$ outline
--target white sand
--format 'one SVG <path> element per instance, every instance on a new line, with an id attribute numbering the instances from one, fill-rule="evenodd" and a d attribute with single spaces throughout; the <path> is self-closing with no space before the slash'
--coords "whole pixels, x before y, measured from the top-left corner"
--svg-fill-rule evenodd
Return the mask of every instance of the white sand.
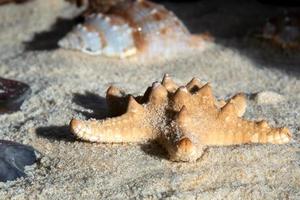
<path id="1" fill-rule="evenodd" d="M 0 115 L 0 139 L 7 139 L 31 145 L 43 154 L 42 161 L 28 171 L 28 177 L 12 182 L 0 183 L 0 199 L 125 199 L 129 198 L 144 199 L 291 199 L 300 199 L 300 166 L 299 152 L 300 130 L 299 126 L 300 118 L 300 55 L 296 53 L 288 55 L 254 39 L 248 34 L 255 26 L 260 24 L 267 15 L 281 9 L 252 3 L 229 3 L 225 4 L 209 1 L 205 3 L 200 1 L 198 5 L 180 4 L 176 9 L 192 30 L 198 32 L 205 30 L 211 31 L 216 37 L 215 43 L 201 53 L 160 63 L 147 64 L 90 56 L 77 52 L 55 49 L 55 43 L 72 25 L 71 18 L 75 15 L 76 9 L 61 0 L 35 0 L 29 4 L 0 6 L 0 76 L 23 81 L 31 85 L 33 92 L 31 96 L 22 106 L 22 110 L 13 114 Z M 72 117 L 85 118 L 105 116 L 106 108 L 102 97 L 110 84 L 115 84 L 132 93 L 140 93 L 155 80 L 160 80 L 165 72 L 172 75 L 178 83 L 185 83 L 194 76 L 212 83 L 215 94 L 219 97 L 228 97 L 239 91 L 243 91 L 249 95 L 248 107 L 245 117 L 249 119 L 266 119 L 274 126 L 287 126 L 293 133 L 294 142 L 287 145 L 248 145 L 228 147 L 209 148 L 201 160 L 195 163 L 175 163 L 168 160 L 165 152 L 156 144 L 93 144 L 76 140 L 69 134 L 67 126 Z M 257 105 L 251 94 L 261 91 L 271 91 L 284 95 L 285 101 L 271 105 Z"/>

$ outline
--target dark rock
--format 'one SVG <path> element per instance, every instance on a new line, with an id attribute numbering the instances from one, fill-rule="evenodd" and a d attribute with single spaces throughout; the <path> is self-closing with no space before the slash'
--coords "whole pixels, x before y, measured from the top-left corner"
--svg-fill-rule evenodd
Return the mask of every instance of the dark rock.
<path id="1" fill-rule="evenodd" d="M 16 111 L 20 109 L 20 107 L 25 99 L 31 94 L 31 90 L 29 86 L 26 84 L 18 81 L 6 79 L 0 77 L 0 113 L 4 113 Z"/>
<path id="2" fill-rule="evenodd" d="M 20 177 L 26 176 L 26 175 L 24 171 L 24 167 L 27 166 L 34 164 L 37 160 L 38 159 L 35 150 L 30 146 L 28 146 L 13 142 L 10 141 L 0 140 L 0 181 L 3 182 L 11 180 L 14 180 Z"/>

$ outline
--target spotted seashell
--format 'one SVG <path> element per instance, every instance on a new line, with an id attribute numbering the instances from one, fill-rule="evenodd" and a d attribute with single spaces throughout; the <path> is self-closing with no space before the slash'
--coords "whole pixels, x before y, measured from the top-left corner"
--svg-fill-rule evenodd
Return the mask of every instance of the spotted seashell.
<path id="1" fill-rule="evenodd" d="M 159 57 L 168 57 L 181 52 L 185 52 L 192 49 L 202 49 L 203 45 L 203 36 L 192 35 L 176 16 L 161 5 L 144 0 L 126 1 L 119 4 L 109 10 L 109 12 L 103 14 L 101 13 L 89 15 L 85 18 L 85 23 L 76 27 L 61 40 L 59 42 L 59 46 L 68 49 L 72 49 L 79 50 L 83 52 L 95 55 L 103 55 L 113 57 L 126 57 L 138 54 L 148 57 L 158 56 Z"/>
<path id="2" fill-rule="evenodd" d="M 286 14 L 283 16 L 281 16 L 270 18 L 264 26 L 262 32 L 262 37 L 271 41 L 271 42 L 284 48 L 299 48 L 300 46 L 300 15 L 294 14 Z"/>

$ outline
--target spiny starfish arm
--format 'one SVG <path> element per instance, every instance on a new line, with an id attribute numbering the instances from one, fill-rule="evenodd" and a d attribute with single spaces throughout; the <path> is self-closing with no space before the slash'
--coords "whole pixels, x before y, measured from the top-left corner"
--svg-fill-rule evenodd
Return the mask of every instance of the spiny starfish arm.
<path id="1" fill-rule="evenodd" d="M 204 152 L 207 147 L 204 145 L 198 142 L 197 137 L 191 132 L 189 127 L 186 127 L 186 122 L 190 120 L 188 119 L 190 114 L 185 105 L 184 105 L 175 118 L 171 123 L 172 131 L 171 135 L 166 134 L 162 134 L 159 141 L 163 147 L 167 150 L 170 157 L 170 160 L 175 161 L 181 161 L 192 162 L 198 160 Z"/>
<path id="2" fill-rule="evenodd" d="M 272 128 L 268 125 L 266 121 L 256 122 L 249 121 L 239 118 L 234 103 L 228 102 L 221 110 L 215 119 L 215 122 L 205 123 L 205 121 L 202 121 L 199 123 L 196 122 L 202 119 L 197 119 L 197 114 L 193 117 L 189 111 L 183 106 L 176 119 L 176 123 L 181 134 L 181 138 L 189 138 L 193 145 L 198 146 L 205 145 L 232 145 L 250 143 L 264 143 L 281 144 L 288 143 L 291 139 L 291 135 L 290 131 L 286 128 Z"/>
<path id="3" fill-rule="evenodd" d="M 276 129 L 272 129 L 272 132 L 266 131 L 257 131 L 254 135 L 246 132 L 218 132 L 211 134 L 207 134 L 205 138 L 202 136 L 200 141 L 194 141 L 192 136 L 188 134 L 183 134 L 182 138 L 180 139 L 172 145 L 166 145 L 167 141 L 163 144 L 168 151 L 171 160 L 176 161 L 186 161 L 190 162 L 195 161 L 202 156 L 205 149 L 209 146 L 216 145 L 220 146 L 225 145 L 233 145 L 249 143 L 265 143 L 282 144 L 286 143 L 290 140 L 291 136 L 289 130 L 285 128 L 280 128 Z M 191 131 L 186 133 L 192 133 Z"/>
<path id="4" fill-rule="evenodd" d="M 148 140 L 153 139 L 155 136 L 150 126 L 145 119 L 147 114 L 143 106 L 139 104 L 135 101 L 133 97 L 129 98 L 128 108 L 127 112 L 119 117 L 111 118 L 104 120 L 94 120 L 84 121 L 73 119 L 70 123 L 70 128 L 71 132 L 79 138 L 87 141 L 98 142 L 112 142 L 116 143 L 121 142 L 140 142 Z"/>
<path id="5" fill-rule="evenodd" d="M 291 139 L 291 135 L 290 131 L 286 128 L 272 128 L 268 125 L 266 121 L 256 122 L 249 121 L 239 118 L 234 103 L 228 102 L 221 110 L 216 120 L 216 123 L 210 129 L 210 133 L 202 133 L 201 139 L 201 143 L 205 145 L 229 145 L 251 143 L 264 143 L 281 144 L 288 143 Z"/>
<path id="6" fill-rule="evenodd" d="M 184 126 L 185 119 L 189 116 L 186 106 L 183 106 L 182 108 L 177 115 L 171 126 L 172 128 L 172 134 L 163 134 L 159 137 L 159 141 L 163 147 L 167 150 L 171 160 L 176 161 L 196 161 L 203 153 L 206 147 L 201 144 L 195 143 L 195 141 L 193 137 L 187 130 Z"/>
<path id="7" fill-rule="evenodd" d="M 288 143 L 291 139 L 291 135 L 290 131 L 286 128 L 270 128 L 272 127 L 265 128 L 261 126 L 260 122 L 249 122 L 244 120 L 241 123 L 237 122 L 239 124 L 236 126 L 232 126 L 228 125 L 227 127 L 221 126 L 218 128 L 219 130 L 205 134 L 201 137 L 201 143 L 204 145 L 216 145 L 220 146 L 244 144 L 256 143 L 260 143 L 264 144 L 266 143 L 279 144 L 283 144 Z"/>
<path id="8" fill-rule="evenodd" d="M 284 127 L 285 128 L 273 128 L 269 126 L 267 122 L 263 120 L 263 121 L 258 122 L 254 122 L 254 127 L 252 128 L 251 125 L 249 129 L 251 128 L 254 129 L 255 131 L 251 132 L 251 138 L 250 136 L 251 143 L 262 143 L 281 144 L 285 144 L 291 141 L 292 135 L 288 128 Z"/>

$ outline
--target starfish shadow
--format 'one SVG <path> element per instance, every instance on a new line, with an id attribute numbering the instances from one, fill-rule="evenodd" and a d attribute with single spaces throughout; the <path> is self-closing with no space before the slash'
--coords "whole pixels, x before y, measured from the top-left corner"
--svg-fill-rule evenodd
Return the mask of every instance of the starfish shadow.
<path id="1" fill-rule="evenodd" d="M 142 151 L 143 151 L 147 154 L 151 156 L 157 157 L 161 159 L 168 160 L 169 160 L 169 157 L 167 152 L 159 143 L 155 141 L 151 141 L 151 142 L 141 144 L 140 146 Z M 209 147 L 207 147 L 203 150 L 203 154 L 197 159 L 197 162 L 199 162 L 204 159 L 204 157 L 208 154 L 209 150 Z"/>
<path id="2" fill-rule="evenodd" d="M 156 141 L 152 141 L 147 143 L 142 143 L 140 146 L 142 151 L 143 151 L 147 154 L 151 156 L 158 157 L 158 158 L 168 160 L 168 154 L 164 148 L 158 143 Z"/>
<path id="3" fill-rule="evenodd" d="M 39 51 L 50 50 L 54 50 L 59 48 L 58 43 L 58 41 L 64 37 L 68 32 L 70 32 L 75 25 L 82 21 L 82 17 L 78 17 L 74 19 L 70 19 L 58 18 L 56 21 L 51 27 L 49 30 L 38 33 L 36 33 L 31 41 L 24 42 L 26 51 Z"/>
<path id="4" fill-rule="evenodd" d="M 93 93 L 87 91 L 83 94 L 81 94 L 77 93 L 73 94 L 73 102 L 82 107 L 89 110 L 92 110 L 92 112 L 91 112 L 76 110 L 79 114 L 80 113 L 86 117 L 89 118 L 103 119 L 109 116 L 108 112 L 108 108 L 106 103 L 106 99 L 103 97 Z"/>
<path id="5" fill-rule="evenodd" d="M 108 116 L 107 111 L 107 107 L 105 99 L 99 95 L 88 92 L 85 92 L 85 94 L 74 93 L 73 100 L 76 104 L 81 106 L 86 109 L 92 110 L 92 112 L 91 112 L 76 110 L 76 112 L 80 113 L 86 117 L 89 118 L 95 118 L 100 119 L 105 118 Z M 38 127 L 36 130 L 36 134 L 41 137 L 44 137 L 49 139 L 58 140 L 62 140 L 70 142 L 72 142 L 76 141 L 76 137 L 70 132 L 69 127 L 68 125 L 62 126 L 56 126 L 52 126 Z"/>
<path id="6" fill-rule="evenodd" d="M 44 127 L 38 127 L 36 130 L 36 134 L 40 137 L 49 138 L 47 139 L 53 140 L 57 140 L 61 141 L 62 140 L 68 142 L 73 142 L 76 140 L 75 136 L 71 134 L 69 130 L 69 126 L 48 126 Z"/>

